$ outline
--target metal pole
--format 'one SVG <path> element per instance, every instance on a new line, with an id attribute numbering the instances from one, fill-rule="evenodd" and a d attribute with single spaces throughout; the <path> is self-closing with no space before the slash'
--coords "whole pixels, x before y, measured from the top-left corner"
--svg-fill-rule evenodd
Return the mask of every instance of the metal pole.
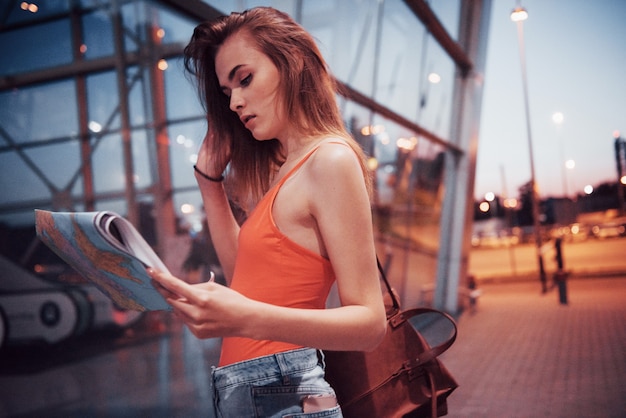
<path id="1" fill-rule="evenodd" d="M 547 282 L 542 253 L 542 241 L 539 216 L 539 206 L 536 182 L 534 161 L 533 144 L 529 108 L 528 89 L 525 54 L 523 26 L 523 20 L 516 21 L 517 27 L 521 66 L 526 122 L 529 153 L 531 177 L 530 183 L 531 187 L 531 199 L 533 223 L 533 229 L 535 238 L 536 250 L 541 285 L 543 294 L 547 292 Z"/>
<path id="2" fill-rule="evenodd" d="M 615 135 L 615 153 L 617 165 L 617 190 L 619 210 L 619 215 L 623 216 L 625 211 L 624 210 L 625 201 L 624 190 L 624 185 L 622 182 L 622 178 L 626 169 L 626 142 L 617 132 Z"/>
<path id="3" fill-rule="evenodd" d="M 87 96 L 87 85 L 85 73 L 75 76 L 76 92 L 76 99 L 78 106 L 78 117 L 81 159 L 83 163 L 81 165 L 81 170 L 83 181 L 83 202 L 85 211 L 95 211 L 95 199 L 93 169 L 91 159 L 91 155 L 93 151 L 88 127 L 89 119 Z M 83 36 L 81 22 L 81 17 L 75 8 L 70 11 L 70 16 L 72 39 L 72 48 L 74 61 L 80 61 L 84 60 L 83 53 L 81 49 L 83 42 Z M 71 196 L 71 189 L 74 184 L 71 180 L 66 189 Z"/>
<path id="4" fill-rule="evenodd" d="M 563 194 L 563 198 L 569 198 L 567 171 L 564 147 L 564 143 L 563 138 L 561 132 L 561 128 L 563 121 L 563 114 L 559 112 L 553 113 L 552 119 L 556 126 L 556 132 L 559 149 L 559 162 L 561 169 L 561 175 Z"/>
<path id="5" fill-rule="evenodd" d="M 152 104 L 152 113 L 154 124 L 154 136 L 157 167 L 156 177 L 152 186 L 154 194 L 154 207 L 157 214 L 157 219 L 155 225 L 157 236 L 157 249 L 167 263 L 171 255 L 168 251 L 176 235 L 176 213 L 174 208 L 172 178 L 170 160 L 170 150 L 166 109 L 165 85 L 164 72 L 156 66 L 160 58 L 158 49 L 161 44 L 161 40 L 157 34 L 159 28 L 157 24 L 158 18 L 156 11 L 152 6 L 146 5 L 146 16 L 151 16 L 146 27 L 146 41 L 149 54 L 148 66 L 149 70 L 149 82 Z"/>
<path id="6" fill-rule="evenodd" d="M 132 141 L 130 115 L 129 102 L 129 92 L 127 80 L 127 66 L 125 58 L 124 34 L 121 7 L 120 2 L 113 2 L 113 12 L 111 17 L 112 21 L 115 51 L 115 62 L 118 92 L 120 108 L 120 119 L 123 157 L 125 177 L 125 192 L 127 207 L 127 217 L 129 221 L 135 225 L 139 225 L 139 214 L 134 179 L 134 169 L 132 149 Z"/>

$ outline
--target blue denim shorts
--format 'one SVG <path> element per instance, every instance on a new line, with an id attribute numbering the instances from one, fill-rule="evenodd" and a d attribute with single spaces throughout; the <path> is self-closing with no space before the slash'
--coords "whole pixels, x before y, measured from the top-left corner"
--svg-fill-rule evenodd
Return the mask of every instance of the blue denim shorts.
<path id="1" fill-rule="evenodd" d="M 324 379 L 324 371 L 323 354 L 315 349 L 303 348 L 244 361 L 213 369 L 212 373 L 216 416 L 220 418 L 292 418 L 342 417 L 340 406 L 334 406 L 320 411 L 303 413 L 303 402 L 307 396 L 334 395 L 334 391 Z"/>

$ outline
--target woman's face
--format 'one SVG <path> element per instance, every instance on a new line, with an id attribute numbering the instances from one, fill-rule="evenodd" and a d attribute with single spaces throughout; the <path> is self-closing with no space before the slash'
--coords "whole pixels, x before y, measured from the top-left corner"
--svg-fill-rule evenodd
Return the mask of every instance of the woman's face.
<path id="1" fill-rule="evenodd" d="M 289 128 L 284 107 L 280 102 L 279 88 L 280 76 L 277 68 L 267 55 L 259 51 L 246 32 L 238 32 L 228 38 L 218 50 L 215 60 L 215 70 L 222 90 L 230 99 L 230 109 L 238 114 L 241 121 L 257 140 L 278 139 L 286 139 Z"/>

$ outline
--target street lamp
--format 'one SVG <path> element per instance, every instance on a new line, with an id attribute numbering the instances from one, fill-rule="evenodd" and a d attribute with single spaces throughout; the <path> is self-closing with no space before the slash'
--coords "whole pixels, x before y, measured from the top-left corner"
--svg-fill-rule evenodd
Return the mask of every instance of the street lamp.
<path id="1" fill-rule="evenodd" d="M 570 190 L 574 191 L 573 199 L 576 200 L 578 199 L 579 190 L 576 181 L 575 171 L 576 165 L 576 161 L 572 159 L 568 159 L 565 163 L 565 167 L 568 173 L 568 177 Z"/>
<path id="2" fill-rule="evenodd" d="M 547 282 L 541 249 L 542 245 L 542 240 L 540 228 L 539 211 L 539 205 L 537 191 L 534 162 L 532 137 L 530 119 L 527 80 L 523 29 L 523 23 L 528 17 L 528 12 L 522 7 L 518 5 L 511 13 L 510 17 L 512 21 L 516 23 L 517 27 L 522 77 L 525 111 L 530 164 L 531 178 L 530 182 L 531 190 L 531 200 L 533 220 L 533 228 L 535 237 L 536 251 L 540 276 L 540 280 L 543 294 L 547 292 Z"/>

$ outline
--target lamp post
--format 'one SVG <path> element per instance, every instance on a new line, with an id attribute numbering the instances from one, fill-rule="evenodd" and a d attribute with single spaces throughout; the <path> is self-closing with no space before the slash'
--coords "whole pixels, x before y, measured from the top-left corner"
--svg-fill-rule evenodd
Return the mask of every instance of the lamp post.
<path id="1" fill-rule="evenodd" d="M 625 200 L 624 185 L 626 185 L 626 139 L 622 138 L 619 131 L 614 131 L 614 140 L 615 152 L 617 167 L 617 182 L 619 209 L 619 215 L 621 216 L 625 213 L 624 208 Z"/>
<path id="2" fill-rule="evenodd" d="M 512 12 L 510 16 L 511 20 L 516 23 L 517 27 L 522 77 L 525 111 L 531 176 L 530 184 L 531 188 L 531 202 L 532 208 L 533 226 L 540 279 L 543 294 L 547 292 L 547 283 L 542 252 L 542 240 L 540 228 L 539 211 L 539 206 L 536 182 L 532 138 L 529 109 L 528 92 L 523 27 L 523 23 L 528 17 L 528 12 L 522 7 L 518 5 Z"/>
<path id="3" fill-rule="evenodd" d="M 561 170 L 563 193 L 563 198 L 569 198 L 569 193 L 567 185 L 567 175 L 566 171 L 567 167 L 567 162 L 565 159 L 564 147 L 561 135 L 560 129 L 564 120 L 564 115 L 560 112 L 555 112 L 552 116 L 552 120 L 556 127 L 557 135 L 557 139 L 559 147 L 559 153 Z"/>

